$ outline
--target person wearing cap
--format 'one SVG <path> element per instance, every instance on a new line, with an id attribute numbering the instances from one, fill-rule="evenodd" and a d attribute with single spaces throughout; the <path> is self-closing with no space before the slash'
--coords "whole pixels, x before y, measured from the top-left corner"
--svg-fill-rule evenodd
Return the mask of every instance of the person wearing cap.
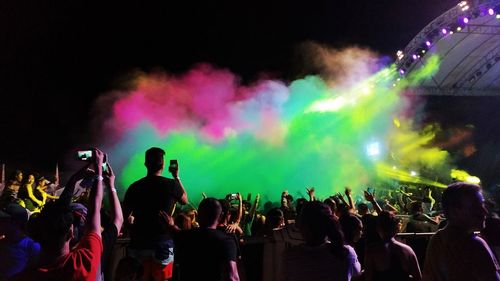
<path id="1" fill-rule="evenodd" d="M 19 205 L 12 202 L 0 211 L 0 281 L 3 281 L 20 272 L 35 265 L 38 261 L 40 253 L 40 245 L 36 242 L 26 235 L 26 226 L 28 219 L 28 213 L 26 209 Z"/>
<path id="2" fill-rule="evenodd" d="M 162 235 L 161 228 L 158 218 L 161 210 L 172 216 L 176 203 L 184 204 L 188 203 L 187 194 L 180 180 L 178 166 L 170 167 L 169 171 L 172 175 L 173 179 L 167 178 L 162 176 L 165 165 L 164 160 L 165 151 L 157 147 L 152 147 L 145 152 L 145 165 L 147 169 L 147 175 L 141 179 L 133 183 L 126 192 L 123 203 L 124 211 L 124 218 L 129 218 L 132 214 L 133 218 L 133 223 L 128 219 L 129 223 L 131 241 L 128 251 L 129 255 L 142 261 L 144 269 L 143 280 L 166 280 L 172 277 L 173 265 L 173 238 Z"/>
<path id="3" fill-rule="evenodd" d="M 29 280 L 43 281 L 62 280 L 85 281 L 95 281 L 99 270 L 103 246 L 101 232 L 101 221 L 100 210 L 102 205 L 104 178 L 110 175 L 103 173 L 104 152 L 94 148 L 93 152 L 95 156 L 92 161 L 88 163 L 72 176 L 68 182 L 67 186 L 71 186 L 81 178 L 92 178 L 92 187 L 88 203 L 88 213 L 86 219 L 84 232 L 78 244 L 73 249 L 69 246 L 74 237 L 73 214 L 70 205 L 71 194 L 62 194 L 58 200 L 47 203 L 41 212 L 35 217 L 30 219 L 30 234 L 41 246 L 40 258 L 35 268 L 25 270 L 13 276 L 10 280 L 20 281 Z"/>

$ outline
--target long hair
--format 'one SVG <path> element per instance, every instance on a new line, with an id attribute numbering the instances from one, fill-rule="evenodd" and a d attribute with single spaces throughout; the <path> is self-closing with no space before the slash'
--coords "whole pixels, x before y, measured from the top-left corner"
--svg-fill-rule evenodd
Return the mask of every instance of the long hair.
<path id="1" fill-rule="evenodd" d="M 345 245 L 344 236 L 340 226 L 339 222 L 333 219 L 331 209 L 325 204 L 319 201 L 313 201 L 305 204 L 302 210 L 300 225 L 300 229 L 307 232 L 306 238 L 307 242 L 316 242 L 324 240 L 326 238 L 331 242 L 330 246 L 333 255 L 343 258 L 347 256 L 348 250 L 343 246 Z"/>

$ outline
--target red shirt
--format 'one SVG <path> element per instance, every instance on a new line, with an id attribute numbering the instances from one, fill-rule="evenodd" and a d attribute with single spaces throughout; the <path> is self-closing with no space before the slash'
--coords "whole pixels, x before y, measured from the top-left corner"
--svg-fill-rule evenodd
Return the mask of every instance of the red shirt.
<path id="1" fill-rule="evenodd" d="M 94 281 L 99 268 L 101 256 L 103 248 L 101 239 L 96 232 L 91 232 L 85 234 L 81 239 L 77 247 L 66 256 L 60 259 L 58 262 L 51 266 L 46 268 L 39 268 L 35 270 L 28 271 L 15 276 L 12 280 L 21 281 L 27 280 L 40 281 L 88 281 Z"/>

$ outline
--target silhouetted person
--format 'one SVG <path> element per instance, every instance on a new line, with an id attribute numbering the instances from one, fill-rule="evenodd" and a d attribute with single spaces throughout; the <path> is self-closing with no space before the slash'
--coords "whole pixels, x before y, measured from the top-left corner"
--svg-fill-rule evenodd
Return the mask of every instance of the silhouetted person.
<path id="1" fill-rule="evenodd" d="M 302 245 L 293 247 L 285 250 L 283 257 L 283 267 L 282 280 L 291 281 L 303 281 L 350 280 L 354 276 L 360 275 L 361 267 L 357 259 L 357 255 L 352 247 L 345 245 L 342 231 L 339 222 L 333 219 L 331 209 L 325 204 L 318 201 L 312 201 L 306 203 L 303 207 L 298 226 L 306 243 Z"/>
<path id="2" fill-rule="evenodd" d="M 176 261 L 179 265 L 179 281 L 196 281 L 200 280 L 211 281 L 229 280 L 234 281 L 240 280 L 237 267 L 237 246 L 235 240 L 223 231 L 217 229 L 222 210 L 220 203 L 217 199 L 211 198 L 206 198 L 200 204 L 198 210 L 199 228 L 186 231 L 177 232 L 175 235 L 176 249 Z"/>
<path id="3" fill-rule="evenodd" d="M 417 258 L 413 250 L 408 246 L 394 239 L 399 230 L 400 224 L 398 219 L 391 213 L 387 211 L 382 211 L 377 218 L 376 229 L 381 241 L 368 245 L 365 255 L 365 281 L 394 281 L 421 280 L 421 274 Z"/>
<path id="4" fill-rule="evenodd" d="M 149 280 L 152 276 L 155 280 L 165 280 L 171 278 L 173 267 L 173 242 L 172 238 L 161 234 L 161 227 L 158 220 L 159 212 L 163 211 L 172 216 L 176 203 L 185 204 L 188 202 L 187 195 L 180 180 L 178 167 L 170 167 L 169 171 L 172 175 L 174 179 L 170 179 L 162 176 L 165 164 L 164 159 L 165 152 L 162 148 L 152 147 L 145 152 L 145 165 L 147 169 L 147 176 L 133 183 L 128 189 L 125 195 L 124 204 L 125 218 L 129 218 L 130 214 L 134 217 L 130 232 L 131 239 L 128 254 L 133 257 L 137 258 L 143 262 L 144 272 L 143 280 Z"/>
<path id="5" fill-rule="evenodd" d="M 437 232 L 431 239 L 428 246 L 424 268 L 423 281 L 443 281 L 447 280 L 460 281 L 489 280 L 496 281 L 500 280 L 500 268 L 491 250 L 484 240 L 475 234 L 474 231 L 484 228 L 487 211 L 484 205 L 484 200 L 479 186 L 459 182 L 449 185 L 442 195 L 442 204 L 448 223 L 445 227 Z"/>

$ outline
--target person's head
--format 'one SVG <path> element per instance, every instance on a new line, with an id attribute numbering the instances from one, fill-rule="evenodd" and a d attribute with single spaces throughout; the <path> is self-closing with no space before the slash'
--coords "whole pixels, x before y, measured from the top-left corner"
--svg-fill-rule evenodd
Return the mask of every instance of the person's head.
<path id="1" fill-rule="evenodd" d="M 488 213 L 484 205 L 484 200 L 479 186 L 461 182 L 456 182 L 447 187 L 442 196 L 442 205 L 449 224 L 465 229 L 467 231 L 484 229 L 485 220 Z"/>
<path id="2" fill-rule="evenodd" d="M 279 208 L 272 208 L 266 215 L 266 220 L 265 225 L 266 223 L 266 229 L 271 230 L 283 227 L 285 224 L 283 211 Z"/>
<path id="3" fill-rule="evenodd" d="M 301 216 L 300 215 L 302 211 L 303 206 L 308 202 L 305 198 L 298 198 L 296 201 L 296 209 L 295 207 L 297 215 L 297 216 Z"/>
<path id="4" fill-rule="evenodd" d="M 70 245 L 72 246 L 77 243 L 81 238 L 83 236 L 86 220 L 86 218 L 88 211 L 86 206 L 80 203 L 72 203 L 71 202 L 70 207 L 73 217 L 73 233 L 74 239 L 72 240 Z"/>
<path id="5" fill-rule="evenodd" d="M 32 238 L 41 244 L 43 250 L 52 251 L 56 251 L 63 248 L 67 242 L 68 248 L 70 241 L 74 238 L 73 231 L 73 216 L 72 211 L 69 206 L 65 206 L 56 201 L 45 204 L 44 208 L 40 214 L 32 219 L 30 219 L 30 226 L 29 231 Z"/>
<path id="6" fill-rule="evenodd" d="M 7 181 L 10 183 L 15 183 L 19 184 L 21 183 L 23 179 L 23 175 L 22 171 L 18 170 L 16 170 L 10 174 Z"/>
<path id="7" fill-rule="evenodd" d="M 40 188 L 45 189 L 47 186 L 47 181 L 45 177 L 44 176 L 40 176 L 36 178 L 36 181 L 35 186 L 39 187 Z"/>
<path id="8" fill-rule="evenodd" d="M 165 151 L 162 149 L 157 147 L 153 147 L 149 149 L 148 149 L 145 154 L 145 165 L 148 170 L 149 173 L 155 173 L 161 170 L 163 170 L 164 166 L 164 159 Z"/>
<path id="9" fill-rule="evenodd" d="M 331 209 L 332 213 L 336 213 L 337 207 L 337 205 L 334 199 L 329 197 L 330 198 L 326 198 L 323 202 L 324 203 Z"/>
<path id="10" fill-rule="evenodd" d="M 340 217 L 339 221 L 342 227 L 342 230 L 344 234 L 345 241 L 349 244 L 351 245 L 357 242 L 361 238 L 363 226 L 362 222 L 356 215 L 350 214 L 348 214 L 341 217 Z"/>
<path id="11" fill-rule="evenodd" d="M 410 213 L 413 215 L 419 214 L 423 214 L 424 210 L 423 209 L 423 203 L 420 201 L 415 201 L 411 203 L 410 208 Z"/>
<path id="12" fill-rule="evenodd" d="M 188 208 L 190 209 L 187 209 L 184 213 L 189 217 L 192 224 L 193 224 L 197 223 L 197 217 L 198 213 L 196 209 L 192 208 Z"/>
<path id="13" fill-rule="evenodd" d="M 400 220 L 392 213 L 388 211 L 382 211 L 377 217 L 376 227 L 377 231 L 378 234 L 383 241 L 387 241 L 395 237 L 398 232 L 400 228 Z"/>
<path id="14" fill-rule="evenodd" d="M 364 203 L 360 203 L 359 205 L 358 203 L 358 214 L 362 216 L 367 214 L 369 213 L 369 209 L 368 205 Z"/>
<path id="15" fill-rule="evenodd" d="M 200 227 L 207 227 L 212 228 L 216 227 L 222 212 L 222 208 L 220 203 L 218 199 L 212 198 L 204 198 L 201 202 L 198 208 L 198 219 Z"/>
<path id="16" fill-rule="evenodd" d="M 343 203 L 337 205 L 337 213 L 336 213 L 338 217 L 343 217 L 341 216 L 349 215 L 350 213 L 350 207 Z"/>
<path id="17" fill-rule="evenodd" d="M 187 215 L 184 213 L 179 213 L 174 219 L 174 223 L 179 229 L 184 230 L 188 230 L 192 228 L 191 218 Z"/>
<path id="18" fill-rule="evenodd" d="M 33 174 L 29 174 L 27 178 L 24 178 L 23 184 L 25 184 L 23 185 L 29 184 L 31 185 L 35 183 L 35 175 Z"/>
<path id="19" fill-rule="evenodd" d="M 116 268 L 115 273 L 115 281 L 137 281 L 141 280 L 143 273 L 144 269 L 142 263 L 138 260 L 134 258 L 130 257 L 123 257 L 119 262 Z"/>
<path id="20" fill-rule="evenodd" d="M 306 242 L 311 245 L 318 245 L 323 243 L 328 240 L 336 247 L 343 247 L 344 243 L 344 237 L 339 223 L 333 219 L 331 209 L 324 203 L 317 201 L 311 201 L 304 204 L 298 226 Z"/>

